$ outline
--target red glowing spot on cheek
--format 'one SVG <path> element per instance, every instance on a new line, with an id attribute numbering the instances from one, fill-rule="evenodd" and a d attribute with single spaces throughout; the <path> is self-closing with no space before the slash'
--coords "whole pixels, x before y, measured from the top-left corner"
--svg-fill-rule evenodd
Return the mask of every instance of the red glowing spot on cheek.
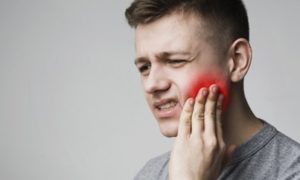
<path id="1" fill-rule="evenodd" d="M 209 72 L 208 73 L 204 73 L 197 75 L 194 77 L 192 79 L 190 88 L 188 92 L 189 92 L 189 97 L 195 98 L 196 97 L 199 90 L 204 87 L 209 88 L 212 84 L 216 84 L 219 88 L 220 93 L 223 94 L 224 98 L 223 103 L 223 110 L 227 109 L 229 102 L 229 85 L 224 76 L 219 73 L 213 72 L 215 73 Z"/>

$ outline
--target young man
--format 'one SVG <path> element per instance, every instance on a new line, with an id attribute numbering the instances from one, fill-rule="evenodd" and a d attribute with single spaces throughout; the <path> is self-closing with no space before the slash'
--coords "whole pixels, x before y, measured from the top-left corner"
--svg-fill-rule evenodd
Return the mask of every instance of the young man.
<path id="1" fill-rule="evenodd" d="M 130 26 L 135 27 L 136 65 L 140 72 L 146 98 L 151 109 L 158 122 L 162 135 L 169 137 L 177 137 L 172 151 L 150 160 L 135 177 L 136 180 L 174 180 L 239 179 L 300 179 L 300 145 L 276 130 L 273 126 L 255 116 L 248 105 L 243 91 L 243 80 L 251 64 L 252 53 L 249 41 L 249 28 L 246 10 L 241 0 L 135 0 L 126 11 L 126 16 Z"/>

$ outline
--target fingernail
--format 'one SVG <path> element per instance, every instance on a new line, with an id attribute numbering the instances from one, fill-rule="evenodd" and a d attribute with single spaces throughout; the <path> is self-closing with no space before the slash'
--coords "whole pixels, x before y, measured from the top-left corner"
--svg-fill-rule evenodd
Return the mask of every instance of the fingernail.
<path id="1" fill-rule="evenodd" d="M 214 86 L 212 90 L 213 90 L 214 93 L 217 93 L 218 91 L 218 87 L 216 86 Z"/>
<path id="2" fill-rule="evenodd" d="M 194 104 L 194 100 L 195 99 L 191 98 L 189 100 L 190 105 L 193 105 Z"/>
<path id="3" fill-rule="evenodd" d="M 202 95 L 205 96 L 206 96 L 208 92 L 206 91 L 208 90 L 204 89 L 202 91 Z"/>

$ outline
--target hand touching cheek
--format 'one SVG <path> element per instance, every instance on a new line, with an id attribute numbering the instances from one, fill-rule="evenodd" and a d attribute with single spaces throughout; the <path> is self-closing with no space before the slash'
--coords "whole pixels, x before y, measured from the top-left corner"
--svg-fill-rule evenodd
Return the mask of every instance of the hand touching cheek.
<path id="1" fill-rule="evenodd" d="M 188 96 L 194 98 L 195 98 L 198 93 L 199 90 L 204 87 L 209 88 L 212 84 L 216 84 L 218 87 L 220 92 L 223 96 L 224 101 L 222 106 L 224 111 L 225 110 L 226 110 L 228 106 L 229 102 L 229 91 L 230 89 L 229 84 L 226 79 L 224 75 L 224 74 L 221 73 L 215 70 L 216 71 L 203 72 L 205 73 L 198 74 L 193 77 L 192 78 L 190 87 L 188 90 Z"/>
<path id="2" fill-rule="evenodd" d="M 174 147 L 171 154 L 169 166 L 169 180 L 208 180 L 217 179 L 222 170 L 222 166 L 225 160 L 230 157 L 234 149 L 232 148 L 227 148 L 223 138 L 221 122 L 222 104 L 224 96 L 220 93 L 220 88 L 215 84 L 207 88 L 201 88 L 198 92 L 195 98 L 189 98 L 184 105 L 180 118 L 178 131 L 178 135 L 175 141 Z"/>

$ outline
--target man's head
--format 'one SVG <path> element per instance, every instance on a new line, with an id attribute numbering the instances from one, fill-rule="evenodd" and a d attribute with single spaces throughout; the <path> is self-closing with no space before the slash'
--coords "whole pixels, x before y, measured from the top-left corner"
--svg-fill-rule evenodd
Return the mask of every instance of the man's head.
<path id="1" fill-rule="evenodd" d="M 130 26 L 135 28 L 139 25 L 148 24 L 161 18 L 172 13 L 176 12 L 182 14 L 193 14 L 199 17 L 203 20 L 202 24 L 205 25 L 207 38 L 208 39 L 221 50 L 226 51 L 228 46 L 235 40 L 239 38 L 244 38 L 249 41 L 249 25 L 248 21 L 247 14 L 245 7 L 241 0 L 135 0 L 127 10 L 125 14 L 127 19 Z"/>
<path id="2" fill-rule="evenodd" d="M 126 11 L 126 16 L 130 25 L 136 29 L 136 58 L 135 63 L 141 74 L 141 77 L 147 101 L 159 124 L 161 131 L 165 136 L 172 137 L 177 135 L 178 120 L 185 100 L 190 97 L 202 86 L 214 83 L 219 85 L 223 94 L 228 95 L 229 85 L 237 82 L 241 82 L 247 71 L 251 60 L 251 50 L 248 43 L 249 35 L 249 30 L 246 10 L 240 0 L 142 0 L 135 0 L 132 4 Z"/>

